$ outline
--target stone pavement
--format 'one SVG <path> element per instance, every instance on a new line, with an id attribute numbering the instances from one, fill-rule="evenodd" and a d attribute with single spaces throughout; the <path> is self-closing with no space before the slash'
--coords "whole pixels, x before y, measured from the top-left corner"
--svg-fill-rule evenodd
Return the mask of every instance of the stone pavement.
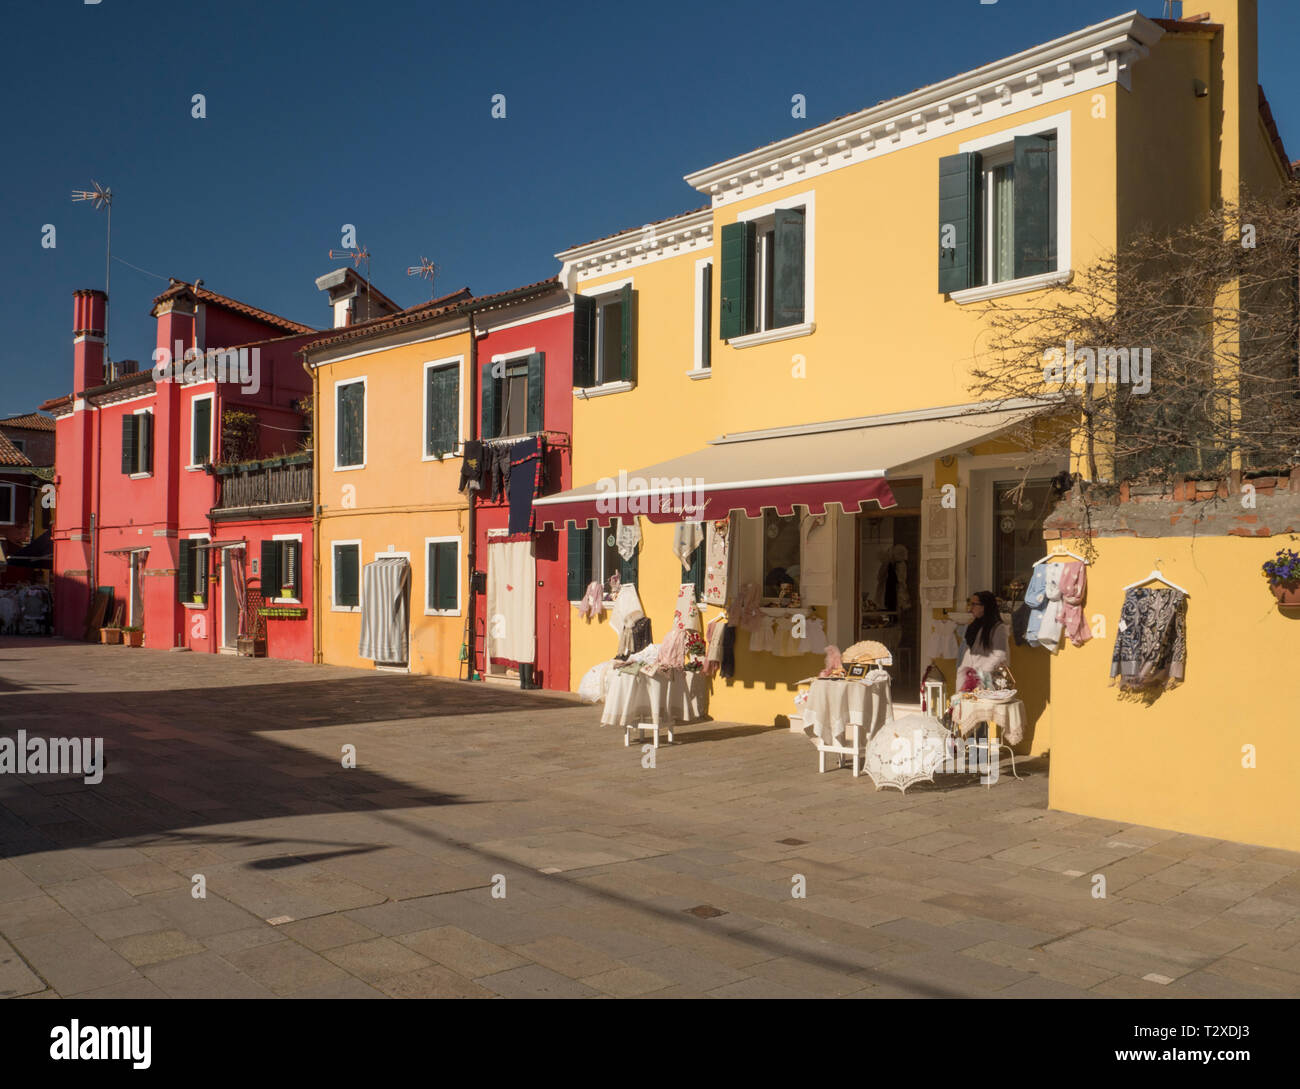
<path id="1" fill-rule="evenodd" d="M 839 770 L 818 776 L 812 745 L 785 730 L 715 723 L 687 727 L 643 769 L 642 754 L 573 697 L 331 667 L 13 638 L 0 640 L 0 735 L 104 736 L 108 771 L 99 786 L 61 775 L 0 775 L 0 996 L 490 997 L 495 996 L 1300 996 L 1300 855 L 1046 810 L 1046 765 L 1035 760 L 987 790 L 972 776 L 948 776 L 900 795 Z M 356 746 L 357 768 L 342 767 L 343 746 Z M 1107 897 L 1093 898 L 1093 874 L 1105 876 Z M 206 882 L 206 898 L 191 896 L 195 874 Z M 806 882 L 806 898 L 791 896 L 797 874 Z"/>

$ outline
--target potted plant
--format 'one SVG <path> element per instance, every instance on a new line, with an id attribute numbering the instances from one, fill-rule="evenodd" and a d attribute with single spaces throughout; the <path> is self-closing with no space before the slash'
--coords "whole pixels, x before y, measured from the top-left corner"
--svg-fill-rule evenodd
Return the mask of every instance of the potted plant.
<path id="1" fill-rule="evenodd" d="M 204 604 L 204 595 L 200 593 L 194 593 L 192 596 L 192 603 L 200 605 Z"/>
<path id="2" fill-rule="evenodd" d="M 1300 607 L 1300 553 L 1290 549 L 1282 549 L 1277 552 L 1275 559 L 1265 562 L 1262 566 L 1262 570 L 1279 605 Z"/>
<path id="3" fill-rule="evenodd" d="M 126 645 L 133 647 L 143 647 L 143 632 L 142 627 L 135 625 L 122 630 L 122 636 Z"/>
<path id="4" fill-rule="evenodd" d="M 101 643 L 106 645 L 113 644 L 121 644 L 123 641 L 123 635 L 121 627 L 108 626 L 100 628 Z"/>

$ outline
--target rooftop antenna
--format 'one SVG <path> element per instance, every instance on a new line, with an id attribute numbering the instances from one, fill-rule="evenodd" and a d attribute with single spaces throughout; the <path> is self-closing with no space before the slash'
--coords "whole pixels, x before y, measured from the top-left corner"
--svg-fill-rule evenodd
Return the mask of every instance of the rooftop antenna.
<path id="1" fill-rule="evenodd" d="M 355 267 L 360 267 L 361 263 L 365 261 L 366 271 L 365 278 L 366 282 L 367 312 L 367 320 L 371 314 L 370 285 L 370 255 L 367 249 L 363 246 L 356 249 L 330 249 L 329 256 L 332 260 L 343 259 L 352 259 Z"/>
<path id="2" fill-rule="evenodd" d="M 422 256 L 419 265 L 407 267 L 406 272 L 408 276 L 418 276 L 422 278 L 427 278 L 430 282 L 431 300 L 437 297 L 434 288 L 435 279 L 439 268 L 433 261 Z"/>
<path id="3" fill-rule="evenodd" d="M 1165 0 L 1164 7 L 1164 18 L 1169 19 L 1177 19 L 1181 16 L 1174 11 L 1176 6 L 1181 7 L 1181 0 Z"/>
<path id="4" fill-rule="evenodd" d="M 107 209 L 106 279 L 105 294 L 107 298 L 109 290 L 111 263 L 111 209 L 113 196 L 111 188 L 106 188 L 92 180 L 93 188 L 89 190 L 79 189 L 72 192 L 72 202 L 92 202 L 95 210 Z M 109 349 L 109 307 L 106 302 L 104 339 L 105 343 L 105 363 L 111 365 L 111 355 Z"/>

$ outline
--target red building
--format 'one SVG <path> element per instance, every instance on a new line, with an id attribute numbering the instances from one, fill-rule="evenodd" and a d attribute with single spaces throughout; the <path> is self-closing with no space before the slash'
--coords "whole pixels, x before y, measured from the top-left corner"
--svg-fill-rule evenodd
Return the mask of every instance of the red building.
<path id="1" fill-rule="evenodd" d="M 509 445 L 538 434 L 545 442 L 543 495 L 571 488 L 571 437 L 573 410 L 573 303 L 564 289 L 554 279 L 472 301 L 475 347 L 474 440 Z M 567 582 L 566 529 L 542 528 L 539 521 L 531 532 L 536 582 L 535 625 L 535 660 L 523 678 L 544 689 L 570 690 L 569 628 L 571 612 Z M 473 563 L 474 669 L 483 678 L 520 681 L 519 662 L 491 653 L 486 583 L 492 574 L 493 546 L 528 535 L 509 535 L 509 503 L 503 495 L 492 501 L 482 491 L 473 493 Z"/>
<path id="2" fill-rule="evenodd" d="M 317 331 L 194 284 L 175 281 L 153 301 L 158 330 L 152 368 L 125 361 L 104 367 L 105 294 L 94 289 L 74 295 L 73 393 L 41 406 L 56 417 L 54 572 L 55 634 L 80 639 L 94 618 L 93 588 L 110 591 L 126 626 L 142 626 L 146 647 L 235 652 L 240 633 L 264 634 L 269 655 L 311 661 L 310 582 L 312 533 L 309 445 L 308 378 L 295 354 Z"/>

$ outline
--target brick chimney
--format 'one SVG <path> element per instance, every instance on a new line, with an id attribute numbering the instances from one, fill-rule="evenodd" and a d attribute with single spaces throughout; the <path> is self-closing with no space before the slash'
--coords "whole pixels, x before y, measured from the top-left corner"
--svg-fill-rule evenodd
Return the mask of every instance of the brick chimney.
<path id="1" fill-rule="evenodd" d="M 74 292 L 74 390 L 78 395 L 85 389 L 104 384 L 105 325 L 107 297 L 103 291 L 96 289 L 82 289 Z"/>

